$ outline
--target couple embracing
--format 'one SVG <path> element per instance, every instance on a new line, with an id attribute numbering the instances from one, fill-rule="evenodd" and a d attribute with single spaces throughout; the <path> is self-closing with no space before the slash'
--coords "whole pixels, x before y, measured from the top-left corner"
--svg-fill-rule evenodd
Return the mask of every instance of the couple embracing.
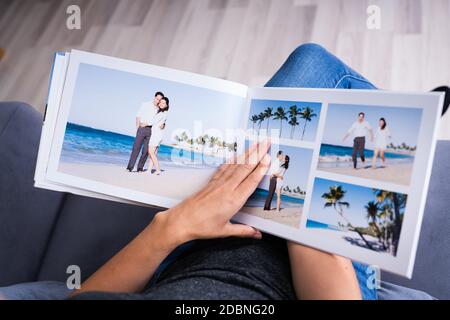
<path id="1" fill-rule="evenodd" d="M 127 168 L 128 172 L 132 172 L 140 152 L 141 154 L 137 168 L 137 172 L 141 172 L 144 171 L 144 165 L 150 155 L 151 163 L 148 169 L 152 174 L 152 167 L 155 166 L 155 174 L 159 175 L 161 172 L 159 162 L 157 156 L 159 146 L 162 140 L 163 132 L 166 123 L 169 106 L 169 100 L 163 93 L 159 91 L 155 93 L 153 101 L 144 102 L 139 109 L 136 118 L 136 125 L 137 131 L 132 150 Z"/>
<path id="2" fill-rule="evenodd" d="M 272 169 L 269 186 L 268 194 L 265 201 L 264 210 L 271 210 L 271 204 L 276 191 L 277 196 L 276 207 L 276 211 L 279 212 L 281 211 L 281 191 L 282 191 L 284 175 L 289 167 L 290 157 L 279 150 L 276 157 L 272 163 Z"/>

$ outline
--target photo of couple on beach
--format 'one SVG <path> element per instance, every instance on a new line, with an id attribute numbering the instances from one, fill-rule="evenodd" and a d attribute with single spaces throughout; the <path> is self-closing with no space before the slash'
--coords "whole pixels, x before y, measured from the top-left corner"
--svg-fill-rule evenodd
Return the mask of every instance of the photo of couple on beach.
<path id="1" fill-rule="evenodd" d="M 356 246 L 392 256 L 396 256 L 398 248 L 407 199 L 407 195 L 390 191 L 371 188 L 319 178 L 315 178 L 314 183 L 306 228 L 325 238 L 332 239 L 334 243 L 340 243 L 344 246 Z"/>
<path id="2" fill-rule="evenodd" d="M 145 164 L 149 156 L 151 162 L 148 167 L 148 172 L 153 173 L 152 168 L 155 167 L 155 174 L 160 176 L 161 170 L 157 156 L 159 147 L 163 138 L 163 131 L 166 125 L 167 115 L 169 108 L 169 99 L 161 92 L 159 91 L 155 93 L 153 101 L 146 102 L 142 103 L 136 116 L 136 126 L 137 130 L 128 164 L 126 169 L 130 172 L 132 172 L 140 152 L 141 153 L 137 168 L 137 172 L 143 172 Z"/>
<path id="3" fill-rule="evenodd" d="M 261 182 L 256 190 L 241 210 L 241 212 L 296 228 L 299 227 L 305 197 L 307 184 L 312 158 L 312 150 L 284 145 L 272 145 L 270 152 L 271 158 L 271 165 L 266 175 Z"/>
<path id="4" fill-rule="evenodd" d="M 80 64 L 64 134 L 64 138 L 58 164 L 58 172 L 87 180 L 121 188 L 121 192 L 137 191 L 135 195 L 144 201 L 151 201 L 149 197 L 154 195 L 174 199 L 182 199 L 203 186 L 227 157 L 231 156 L 237 151 L 236 140 L 226 137 L 225 131 L 231 128 L 238 128 L 243 119 L 236 108 L 245 104 L 245 97 L 190 84 L 87 64 Z"/>
<path id="5" fill-rule="evenodd" d="M 320 150 L 320 154 L 317 168 L 323 171 L 370 179 L 406 185 L 410 185 L 410 182 L 420 129 L 422 110 L 418 108 L 389 107 L 330 104 L 326 116 L 325 127 Z"/>

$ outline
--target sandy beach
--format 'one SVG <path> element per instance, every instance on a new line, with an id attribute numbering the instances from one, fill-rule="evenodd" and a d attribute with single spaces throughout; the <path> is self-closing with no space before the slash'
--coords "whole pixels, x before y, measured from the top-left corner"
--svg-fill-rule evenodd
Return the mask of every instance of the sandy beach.
<path id="1" fill-rule="evenodd" d="M 353 246 L 358 246 L 368 249 L 364 242 L 358 234 L 358 233 L 351 231 L 340 231 L 327 229 L 315 228 L 308 228 L 308 231 L 314 232 L 317 235 L 322 236 L 325 238 L 332 239 L 335 243 L 341 242 L 344 247 L 344 245 Z M 367 241 L 375 246 L 378 242 L 378 239 L 374 237 L 367 235 L 363 235 Z M 381 254 L 392 256 L 390 253 L 381 251 L 374 250 Z"/>
<path id="2" fill-rule="evenodd" d="M 339 174 L 352 176 L 369 179 L 389 182 L 406 185 L 409 185 L 410 182 L 413 164 L 412 163 L 392 164 L 386 167 L 382 167 L 379 165 L 374 169 L 371 168 L 370 163 L 368 165 L 366 160 L 366 165 L 355 170 L 351 167 L 321 167 L 319 161 L 318 170 Z"/>
<path id="3" fill-rule="evenodd" d="M 267 211 L 262 208 L 258 207 L 244 207 L 240 210 L 243 212 L 279 223 L 297 228 L 299 227 L 302 212 L 302 208 L 283 208 L 279 213 L 274 209 Z"/>
<path id="4" fill-rule="evenodd" d="M 163 172 L 159 176 L 146 171 L 138 173 L 136 172 L 128 172 L 124 167 L 116 165 L 102 164 L 67 163 L 61 162 L 59 166 L 59 171 L 63 173 L 120 187 L 155 195 L 179 199 L 183 199 L 197 191 L 207 183 L 216 169 L 214 168 L 197 169 L 182 167 L 162 167 Z"/>

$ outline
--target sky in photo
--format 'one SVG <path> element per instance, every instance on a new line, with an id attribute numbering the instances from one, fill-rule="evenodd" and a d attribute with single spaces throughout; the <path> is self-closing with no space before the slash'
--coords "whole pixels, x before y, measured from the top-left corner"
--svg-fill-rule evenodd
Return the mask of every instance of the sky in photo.
<path id="1" fill-rule="evenodd" d="M 314 110 L 314 112 L 317 116 L 312 118 L 312 121 L 307 122 L 304 138 L 303 141 L 313 141 L 315 140 L 321 107 L 321 103 L 306 102 L 290 101 L 268 100 L 253 99 L 250 106 L 249 119 L 253 115 L 257 115 L 259 114 L 269 107 L 273 108 L 273 114 L 279 106 L 285 109 L 288 119 L 287 121 L 283 121 L 282 126 L 282 138 L 290 139 L 291 127 L 288 123 L 289 119 L 288 113 L 290 106 L 295 105 L 298 107 L 299 111 L 304 107 L 308 106 Z M 305 122 L 306 121 L 297 116 L 297 121 L 300 123 L 295 128 L 293 139 L 297 140 L 301 140 L 301 136 Z M 280 129 L 280 120 L 274 120 L 272 116 L 269 122 L 269 129 Z M 267 129 L 267 120 L 262 121 L 261 129 Z M 253 128 L 253 121 L 248 120 L 247 128 Z M 255 129 L 258 129 L 258 124 L 255 124 Z"/>
<path id="2" fill-rule="evenodd" d="M 308 174 L 309 174 L 312 158 L 312 150 L 303 148 L 289 146 L 283 145 L 272 145 L 269 153 L 272 158 L 272 163 L 276 156 L 279 150 L 290 157 L 289 167 L 285 173 L 284 178 L 283 185 L 286 186 L 295 187 L 299 186 L 303 190 L 307 189 Z M 267 174 L 263 179 L 259 187 L 263 189 L 268 190 L 270 181 L 270 172 L 275 169 L 272 165 Z M 246 146 L 250 143 L 247 141 Z"/>
<path id="3" fill-rule="evenodd" d="M 230 128 L 239 128 L 242 124 L 242 112 L 245 102 L 244 98 L 217 91 L 156 78 L 87 64 L 80 64 L 78 76 L 68 121 L 77 124 L 102 130 L 134 136 L 136 131 L 135 124 L 135 117 L 140 106 L 143 102 L 152 101 L 156 91 L 162 91 L 170 100 L 170 108 L 164 132 L 164 140 L 170 139 L 173 130 L 182 128 L 194 132 L 194 121 L 202 121 L 203 130 L 211 129 L 224 130 Z"/>
<path id="4" fill-rule="evenodd" d="M 418 138 L 422 112 L 422 109 L 416 108 L 384 107 L 335 104 L 329 104 L 326 116 L 325 128 L 322 143 L 335 145 L 348 146 L 353 146 L 353 136 L 349 136 L 344 143 L 342 140 L 352 125 L 357 119 L 359 112 L 365 112 L 365 120 L 369 122 L 375 135 L 378 126 L 378 122 L 381 117 L 385 118 L 392 139 L 388 139 L 388 145 L 391 141 L 395 145 L 399 145 L 404 142 L 410 146 L 416 146 Z M 370 136 L 366 135 L 366 148 L 373 149 L 374 143 L 369 140 Z"/>
<path id="5" fill-rule="evenodd" d="M 333 207 L 324 208 L 325 200 L 322 196 L 325 193 L 329 192 L 329 187 L 340 185 L 346 192 L 341 201 L 351 203 L 349 208 L 344 208 L 344 216 L 351 222 L 353 226 L 364 227 L 368 227 L 367 212 L 365 207 L 369 201 L 376 201 L 372 187 L 370 188 L 319 178 L 315 178 L 312 197 L 308 218 L 309 219 L 334 226 L 338 226 L 338 221 L 346 225 L 345 220 L 340 217 Z"/>

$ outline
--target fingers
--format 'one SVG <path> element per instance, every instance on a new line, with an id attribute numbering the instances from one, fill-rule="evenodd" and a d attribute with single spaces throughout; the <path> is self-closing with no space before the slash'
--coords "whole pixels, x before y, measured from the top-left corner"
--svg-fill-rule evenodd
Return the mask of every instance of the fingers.
<path id="1" fill-rule="evenodd" d="M 269 168 L 271 160 L 269 155 L 266 153 L 256 168 L 252 173 L 245 178 L 236 189 L 236 193 L 243 197 L 245 202 L 251 195 L 255 190 L 266 173 Z"/>
<path id="2" fill-rule="evenodd" d="M 225 236 L 230 236 L 246 238 L 251 237 L 249 238 L 261 239 L 262 235 L 260 231 L 250 226 L 241 224 L 236 224 L 228 223 L 225 228 Z"/>
<path id="3" fill-rule="evenodd" d="M 235 167 L 233 171 L 228 178 L 231 183 L 233 188 L 235 188 L 240 185 L 240 183 L 250 175 L 267 153 L 270 147 L 270 140 L 266 140 L 262 142 L 255 145 L 251 148 L 246 153 L 240 160 Z"/>
<path id="4" fill-rule="evenodd" d="M 242 160 L 235 153 L 233 156 L 226 160 L 224 164 L 222 164 L 213 176 L 210 181 L 212 182 L 220 179 L 230 175 L 234 170 L 234 165 L 241 162 Z M 258 144 L 254 143 L 248 148 L 244 154 L 248 154 L 256 149 L 257 145 Z"/>

